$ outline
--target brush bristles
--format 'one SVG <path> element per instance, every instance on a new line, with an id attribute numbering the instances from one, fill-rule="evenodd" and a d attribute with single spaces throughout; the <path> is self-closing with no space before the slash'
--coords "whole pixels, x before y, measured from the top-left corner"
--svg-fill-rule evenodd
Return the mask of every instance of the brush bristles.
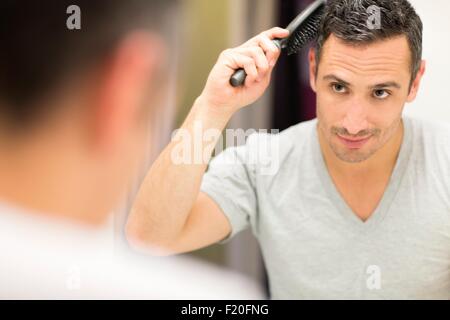
<path id="1" fill-rule="evenodd" d="M 319 9 L 319 12 L 315 13 L 308 18 L 294 33 L 289 39 L 287 46 L 287 52 L 289 56 L 296 53 L 311 41 L 316 39 L 318 35 L 320 25 L 323 11 Z"/>

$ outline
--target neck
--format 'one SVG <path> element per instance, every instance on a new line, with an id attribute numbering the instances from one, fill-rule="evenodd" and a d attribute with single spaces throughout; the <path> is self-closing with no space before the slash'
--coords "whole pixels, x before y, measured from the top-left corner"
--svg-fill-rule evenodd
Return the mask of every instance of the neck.
<path id="1" fill-rule="evenodd" d="M 336 156 L 329 145 L 325 140 L 319 128 L 317 128 L 321 150 L 328 169 L 332 173 L 348 179 L 367 179 L 373 177 L 377 177 L 389 175 L 392 173 L 394 167 L 403 141 L 404 129 L 403 121 L 401 120 L 399 125 L 391 139 L 379 150 L 367 160 L 357 163 L 351 163 L 343 161 Z"/>
<path id="2" fill-rule="evenodd" d="M 0 201 L 22 208 L 33 214 L 49 216 L 59 219 L 67 220 L 84 225 L 99 225 L 104 222 L 97 212 L 98 208 L 92 207 L 92 197 L 88 193 L 94 191 L 84 175 L 80 175 L 84 164 L 69 145 L 65 142 L 63 137 L 48 136 L 36 138 L 25 143 L 18 141 L 12 143 L 9 139 L 0 138 L 0 147 L 2 151 L 0 155 Z"/>

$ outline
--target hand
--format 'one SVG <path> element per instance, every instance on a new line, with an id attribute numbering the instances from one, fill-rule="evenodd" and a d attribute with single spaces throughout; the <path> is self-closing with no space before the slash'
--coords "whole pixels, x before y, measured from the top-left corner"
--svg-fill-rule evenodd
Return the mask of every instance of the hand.
<path id="1" fill-rule="evenodd" d="M 272 71 L 280 55 L 280 50 L 271 40 L 278 38 L 286 38 L 289 34 L 288 30 L 277 27 L 263 32 L 257 36 L 251 39 L 239 47 L 223 51 L 220 55 L 208 78 L 207 82 L 201 96 L 202 100 L 211 108 L 215 108 L 218 111 L 227 113 L 231 115 L 241 108 L 254 102 L 263 95 L 270 82 Z M 244 85 L 240 87 L 233 87 L 229 82 L 231 77 L 238 68 L 243 68 L 247 75 Z"/>

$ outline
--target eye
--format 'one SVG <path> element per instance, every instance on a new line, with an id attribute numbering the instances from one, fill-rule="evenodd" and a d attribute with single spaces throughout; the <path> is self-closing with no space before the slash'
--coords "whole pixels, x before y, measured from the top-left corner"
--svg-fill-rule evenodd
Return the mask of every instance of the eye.
<path id="1" fill-rule="evenodd" d="M 385 99 L 390 96 L 390 92 L 386 91 L 388 90 L 380 89 L 378 89 L 373 92 L 374 97 L 378 99 Z"/>
<path id="2" fill-rule="evenodd" d="M 334 92 L 339 93 L 345 93 L 347 92 L 347 88 L 342 84 L 338 83 L 332 83 L 331 86 Z"/>

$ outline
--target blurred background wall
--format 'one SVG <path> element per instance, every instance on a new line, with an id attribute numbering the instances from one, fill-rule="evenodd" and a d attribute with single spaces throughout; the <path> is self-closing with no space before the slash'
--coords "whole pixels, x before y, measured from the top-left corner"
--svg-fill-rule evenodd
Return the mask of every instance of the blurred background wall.
<path id="1" fill-rule="evenodd" d="M 169 142 L 172 131 L 180 125 L 190 109 L 195 99 L 201 92 L 207 77 L 221 50 L 239 45 L 255 35 L 274 26 L 286 26 L 311 0 L 183 0 L 181 6 L 171 22 L 175 31 L 175 54 L 171 61 L 171 84 L 167 91 L 168 100 L 163 113 L 156 119 L 150 119 L 152 127 L 156 128 L 157 135 L 149 138 L 149 147 L 147 151 L 146 162 L 134 184 L 130 187 L 131 191 L 129 196 L 115 215 L 114 223 L 116 234 L 115 239 L 118 247 L 126 246 L 123 237 L 123 228 L 127 213 L 139 186 L 148 168 L 165 145 Z M 238 112 L 231 120 L 228 128 L 257 129 L 284 129 L 299 122 L 315 118 L 315 97 L 309 86 L 307 48 L 296 55 L 290 57 L 282 56 L 275 70 L 271 86 L 264 96 L 253 105 Z M 450 108 L 448 101 L 446 83 L 450 68 L 448 59 L 450 46 L 449 40 L 450 20 L 446 17 L 450 9 L 450 0 L 411 0 L 423 20 L 425 28 L 424 39 L 424 57 L 428 63 L 428 70 L 423 82 L 423 86 L 416 102 L 406 107 L 406 113 L 425 118 L 446 120 L 450 122 Z M 266 283 L 264 268 L 256 241 L 249 231 L 240 234 L 226 245 L 215 245 L 193 253 L 195 257 L 239 271 L 262 283 Z"/>
<path id="2" fill-rule="evenodd" d="M 423 57 L 427 62 L 427 70 L 423 82 L 421 90 L 416 101 L 405 108 L 406 114 L 429 119 L 436 119 L 450 122 L 450 110 L 447 83 L 450 72 L 450 63 L 449 59 L 450 55 L 450 1 L 446 0 L 435 0 L 431 1 L 423 0 L 409 0 L 423 19 L 424 29 Z"/>

